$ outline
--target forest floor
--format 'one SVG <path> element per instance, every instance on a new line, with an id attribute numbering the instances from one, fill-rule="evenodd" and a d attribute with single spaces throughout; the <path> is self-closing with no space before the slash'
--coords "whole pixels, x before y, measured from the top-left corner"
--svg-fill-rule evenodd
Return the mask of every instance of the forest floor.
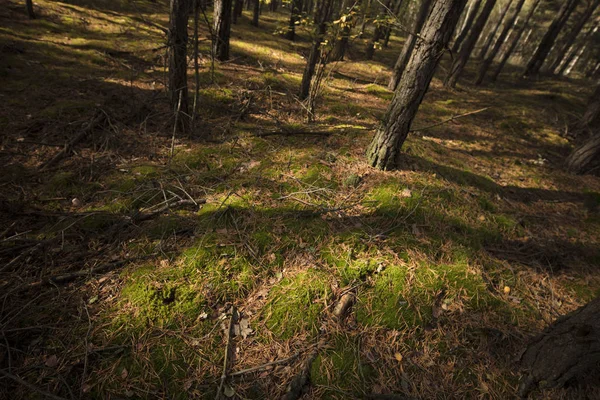
<path id="1" fill-rule="evenodd" d="M 305 109 L 296 99 L 308 45 L 308 32 L 300 27 L 300 40 L 292 43 L 272 33 L 286 24 L 287 12 L 262 14 L 259 28 L 250 27 L 247 12 L 232 29 L 232 60 L 210 67 L 206 28 L 202 26 L 200 112 L 193 136 L 172 138 L 173 121 L 164 89 L 165 35 L 155 26 L 167 26 L 166 4 L 101 0 L 35 1 L 38 20 L 27 20 L 22 3 L 10 0 L 0 10 L 0 254 L 0 398 L 31 398 L 45 391 L 64 398 L 215 398 L 228 345 L 233 349 L 230 374 L 273 361 L 275 366 L 234 375 L 225 381 L 224 394 L 234 398 L 278 398 L 311 357 L 309 398 L 357 398 L 394 393 L 417 398 L 515 398 L 520 377 L 517 358 L 529 339 L 556 318 L 577 308 L 600 292 L 600 181 L 597 177 L 568 175 L 562 164 L 572 145 L 563 137 L 565 126 L 583 111 L 591 83 L 567 79 L 518 80 L 516 71 L 502 75 L 496 85 L 476 88 L 466 84 L 451 92 L 440 85 L 448 60 L 441 65 L 413 126 L 426 127 L 457 115 L 490 107 L 484 111 L 412 134 L 405 145 L 403 166 L 395 172 L 376 171 L 365 164 L 364 151 L 393 94 L 385 86 L 402 40 L 393 36 L 390 47 L 376 51 L 374 62 L 361 60 L 365 40 L 354 39 L 348 60 L 333 65 L 313 123 L 307 125 Z M 596 389 L 579 386 L 533 394 L 546 399 L 580 398 Z M 94 120 L 99 121 L 66 158 L 47 163 Z M 340 298 L 350 292 L 357 298 L 347 317 L 339 322 L 332 314 Z M 231 342 L 225 336 L 234 305 L 239 315 Z"/>

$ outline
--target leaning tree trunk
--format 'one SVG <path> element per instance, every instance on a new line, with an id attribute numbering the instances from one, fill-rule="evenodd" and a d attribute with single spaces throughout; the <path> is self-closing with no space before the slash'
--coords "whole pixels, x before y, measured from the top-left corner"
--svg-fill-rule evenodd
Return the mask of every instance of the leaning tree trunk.
<path id="1" fill-rule="evenodd" d="M 566 160 L 567 168 L 570 172 L 577 174 L 596 173 L 600 167 L 600 132 L 595 132 L 597 133 L 587 141 L 573 150 Z"/>
<path id="2" fill-rule="evenodd" d="M 550 72 L 556 73 L 563 60 L 568 54 L 570 49 L 573 45 L 577 37 L 583 28 L 586 23 L 600 3 L 600 0 L 595 0 L 589 4 L 584 13 L 578 20 L 575 25 L 569 33 L 561 49 L 560 49 L 556 58 L 552 64 L 549 69 Z M 570 61 L 570 59 L 567 63 L 567 66 Z"/>
<path id="3" fill-rule="evenodd" d="M 324 38 L 329 20 L 332 12 L 333 0 L 318 0 L 315 12 L 314 20 L 316 27 L 315 34 L 305 69 L 303 74 L 299 96 L 300 100 L 305 100 L 308 96 L 310 92 L 310 87 L 317 63 L 320 56 L 321 44 Z"/>
<path id="4" fill-rule="evenodd" d="M 229 59 L 230 36 L 231 26 L 232 0 L 215 0 L 214 9 L 214 32 L 215 36 L 214 53 L 216 58 L 221 61 L 225 61 Z"/>
<path id="5" fill-rule="evenodd" d="M 292 41 L 296 40 L 295 39 L 295 29 L 297 21 L 299 21 L 303 4 L 303 0 L 293 0 L 291 4 L 290 18 L 288 30 L 286 34 L 286 38 Z"/>
<path id="6" fill-rule="evenodd" d="M 480 85 L 483 81 L 488 70 L 501 47 L 504 43 L 511 29 L 513 29 L 519 14 L 526 0 L 519 0 L 515 8 L 514 12 L 506 21 L 502 30 L 491 51 L 483 61 L 480 66 L 478 74 L 475 81 L 475 85 Z"/>
<path id="7" fill-rule="evenodd" d="M 187 65 L 187 53 L 188 35 L 187 33 L 190 5 L 188 0 L 171 0 L 170 5 L 169 38 L 169 80 L 168 85 L 171 109 L 176 113 L 176 129 L 181 132 L 186 131 L 189 123 L 188 118 L 189 113 L 188 100 Z"/>
<path id="8" fill-rule="evenodd" d="M 460 49 L 460 47 L 467 35 L 476 17 L 482 2 L 482 0 L 475 0 L 471 5 L 467 17 L 466 17 L 462 28 L 456 39 L 453 44 L 451 50 L 453 54 L 457 54 Z"/>
<path id="9" fill-rule="evenodd" d="M 367 151 L 368 162 L 374 167 L 384 170 L 394 169 L 398 164 L 400 150 L 409 132 L 411 124 L 416 114 L 429 85 L 441 57 L 452 35 L 467 0 L 436 0 L 427 20 L 421 32 L 418 44 L 415 48 L 398 85 L 381 127 L 377 132 Z"/>
<path id="10" fill-rule="evenodd" d="M 589 371 L 593 370 L 600 361 L 600 296 L 575 311 L 560 318 L 547 328 L 530 344 L 521 358 L 522 366 L 526 372 L 527 376 L 520 388 L 520 395 L 524 397 L 539 384 L 545 388 L 563 387 L 570 379 L 576 379 Z"/>
<path id="11" fill-rule="evenodd" d="M 33 8 L 33 4 L 32 0 L 27 0 L 25 1 L 27 14 L 30 19 L 36 19 L 36 15 Z"/>
<path id="12" fill-rule="evenodd" d="M 400 81 L 406 66 L 410 58 L 417 41 L 417 35 L 419 35 L 422 29 L 432 2 L 432 0 L 422 0 L 420 6 L 412 33 L 409 33 L 402 50 L 395 64 L 392 72 L 392 76 L 388 85 L 388 89 L 395 90 Z"/>
<path id="13" fill-rule="evenodd" d="M 513 0 L 509 0 L 509 1 L 505 7 L 502 11 L 497 22 L 495 26 L 491 31 L 480 51 L 478 58 L 482 60 L 484 59 L 500 27 L 501 26 L 505 16 L 510 8 L 511 4 L 512 4 Z"/>
<path id="14" fill-rule="evenodd" d="M 516 35 L 503 55 L 499 64 L 494 72 L 490 78 L 492 82 L 496 81 L 498 77 L 504 66 L 512 54 L 516 47 L 525 30 L 529 26 L 529 22 L 535 11 L 540 3 L 541 0 L 536 0 L 534 4 L 531 7 L 521 27 L 516 31 Z"/>
<path id="15" fill-rule="evenodd" d="M 449 73 L 444 82 L 444 86 L 449 87 L 455 87 L 466 65 L 478 39 L 496 3 L 496 0 L 487 0 L 482 10 L 462 46 L 459 53 L 452 63 Z"/>
<path id="16" fill-rule="evenodd" d="M 569 53 L 562 62 L 557 71 L 554 72 L 560 75 L 568 75 L 577 62 L 581 55 L 584 51 L 590 44 L 590 40 L 598 29 L 598 26 L 590 26 L 589 29 L 581 40 L 581 43 L 579 47 L 575 44 L 571 49 Z"/>
<path id="17" fill-rule="evenodd" d="M 592 95 L 588 100 L 588 105 L 585 112 L 583 117 L 579 123 L 579 127 L 583 129 L 588 128 L 600 128 L 600 84 L 596 86 L 596 87 Z"/>
<path id="18" fill-rule="evenodd" d="M 538 74 L 541 68 L 556 40 L 562 28 L 579 2 L 579 0 L 566 0 L 554 20 L 553 20 L 524 71 L 523 76 L 528 77 Z"/>
<path id="19" fill-rule="evenodd" d="M 389 44 L 389 41 L 391 37 L 393 26 L 394 25 L 388 24 L 385 30 L 384 35 L 384 40 L 383 47 L 387 48 Z M 394 18 L 398 18 L 403 2 L 403 0 L 396 0 L 394 8 L 392 13 Z"/>
<path id="20" fill-rule="evenodd" d="M 251 24 L 252 25 L 256 27 L 258 27 L 259 23 L 260 7 L 260 1 L 262 0 L 254 0 L 253 9 L 253 18 Z"/>

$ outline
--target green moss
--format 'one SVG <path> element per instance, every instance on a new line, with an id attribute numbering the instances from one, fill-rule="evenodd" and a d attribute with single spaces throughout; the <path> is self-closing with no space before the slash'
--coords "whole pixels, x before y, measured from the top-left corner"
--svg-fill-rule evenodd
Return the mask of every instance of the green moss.
<path id="1" fill-rule="evenodd" d="M 324 307 L 325 300 L 329 297 L 330 287 L 325 274 L 311 268 L 292 277 L 283 279 L 271 292 L 269 296 L 269 302 L 265 309 L 265 320 L 267 327 L 282 339 L 287 339 L 300 332 L 305 331 L 315 332 L 318 328 L 318 319 Z"/>
<path id="2" fill-rule="evenodd" d="M 370 84 L 366 86 L 365 86 L 364 90 L 368 93 L 376 96 L 382 99 L 387 100 L 391 100 L 393 96 L 393 92 L 384 87 L 380 85 L 374 84 Z"/>
<path id="3" fill-rule="evenodd" d="M 136 176 L 147 177 L 156 177 L 159 175 L 159 171 L 157 167 L 153 165 L 142 165 L 132 168 L 132 174 Z"/>

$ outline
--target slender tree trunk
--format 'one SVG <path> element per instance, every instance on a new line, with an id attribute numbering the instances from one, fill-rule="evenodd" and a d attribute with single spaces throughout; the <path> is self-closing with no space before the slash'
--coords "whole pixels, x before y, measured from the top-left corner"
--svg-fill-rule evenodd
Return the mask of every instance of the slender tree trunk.
<path id="1" fill-rule="evenodd" d="M 531 7 L 522 25 L 516 32 L 516 34 L 508 48 L 503 55 L 500 62 L 494 72 L 490 78 L 492 82 L 496 81 L 498 77 L 504 66 L 512 54 L 517 45 L 525 30 L 529 25 L 530 20 L 541 1 L 542 0 L 536 0 L 534 4 Z"/>
<path id="2" fill-rule="evenodd" d="M 348 0 L 343 0 L 341 7 L 341 12 L 340 17 L 344 19 L 342 27 L 339 31 L 339 37 L 336 38 L 334 46 L 332 50 L 331 57 L 331 61 L 342 61 L 344 58 L 348 43 L 352 27 L 356 21 L 347 19 L 349 18 L 354 18 L 347 13 L 349 12 L 348 5 Z"/>
<path id="3" fill-rule="evenodd" d="M 190 5 L 188 0 L 171 0 L 170 5 L 169 40 L 170 49 L 169 52 L 169 92 L 171 109 L 176 113 L 176 117 L 177 124 L 176 129 L 181 132 L 186 132 L 189 124 L 188 88 L 187 77 L 187 51 L 188 37 L 187 30 Z"/>
<path id="4" fill-rule="evenodd" d="M 310 92 L 310 86 L 320 54 L 320 48 L 327 29 L 327 23 L 330 19 L 332 11 L 333 1 L 331 0 L 318 0 L 317 3 L 314 20 L 316 27 L 315 34 L 301 83 L 299 98 L 304 101 L 308 96 Z"/>
<path id="5" fill-rule="evenodd" d="M 518 0 L 518 1 L 513 14 L 506 21 L 500 35 L 496 41 L 493 48 L 481 64 L 477 77 L 475 81 L 475 85 L 480 85 L 484 79 L 488 69 L 491 65 L 494 59 L 507 38 L 509 33 L 514 27 L 515 23 L 522 8 L 526 0 Z"/>
<path id="6" fill-rule="evenodd" d="M 502 11 L 496 24 L 486 39 L 484 44 L 478 56 L 479 59 L 483 60 L 489 49 L 491 45 L 494 41 L 495 36 L 500 28 L 505 17 L 512 4 L 513 0 L 509 0 L 509 1 L 505 7 Z"/>
<path id="7" fill-rule="evenodd" d="M 551 388 L 562 387 L 571 380 L 580 377 L 585 373 L 594 369 L 600 361 L 600 296 L 586 305 L 558 319 L 533 340 L 521 357 L 522 366 L 527 373 L 527 377 L 520 386 L 519 391 L 521 398 L 525 398 L 538 383 L 544 382 L 543 388 Z"/>
<path id="8" fill-rule="evenodd" d="M 557 56 L 552 64 L 549 69 L 550 72 L 556 73 L 556 71 L 559 67 L 565 56 L 569 53 L 569 49 L 573 46 L 577 37 L 593 13 L 600 3 L 600 0 L 595 0 L 589 4 L 585 11 L 583 15 L 579 17 L 576 23 L 571 30 L 567 36 L 563 45 L 559 50 Z"/>
<path id="9" fill-rule="evenodd" d="M 252 1 L 250 0 L 245 0 L 246 10 L 248 10 L 249 11 L 252 7 Z"/>
<path id="10" fill-rule="evenodd" d="M 444 86 L 449 87 L 455 87 L 471 55 L 477 41 L 496 3 L 496 0 L 486 0 L 481 12 L 475 22 L 467 37 L 462 45 L 459 53 L 453 62 L 449 73 L 444 82 Z"/>
<path id="11" fill-rule="evenodd" d="M 373 35 L 367 44 L 365 54 L 366 52 L 366 60 L 372 60 L 374 55 L 375 50 L 375 46 L 383 36 L 385 32 L 385 28 L 382 23 L 379 21 L 375 24 L 375 29 Z M 391 5 L 392 0 L 387 0 L 383 8 L 382 12 L 377 17 L 378 20 L 382 15 L 386 15 Z"/>
<path id="12" fill-rule="evenodd" d="M 364 4 L 364 9 L 363 9 L 361 26 L 359 30 L 358 37 L 362 38 L 365 33 L 366 26 L 369 20 L 371 13 L 371 8 L 372 0 L 362 0 L 361 3 L 361 9 Z"/>
<path id="13" fill-rule="evenodd" d="M 389 45 L 389 41 L 392 33 L 393 27 L 393 25 L 389 24 L 388 24 L 385 30 L 383 47 L 387 48 Z M 398 19 L 400 11 L 403 3 L 403 0 L 397 0 L 395 3 L 393 11 L 393 16 Z"/>
<path id="14" fill-rule="evenodd" d="M 262 0 L 253 0 L 253 18 L 251 24 L 252 25 L 256 27 L 260 26 L 259 25 L 260 5 L 260 1 Z"/>
<path id="15" fill-rule="evenodd" d="M 232 17 L 232 22 L 233 24 L 237 24 L 238 17 L 241 16 L 243 8 L 243 0 L 234 0 L 233 10 Z"/>
<path id="16" fill-rule="evenodd" d="M 526 77 L 530 77 L 538 74 L 552 47 L 562 28 L 579 2 L 579 0 L 565 0 L 565 1 L 559 12 L 549 27 L 524 71 L 523 75 Z"/>
<path id="17" fill-rule="evenodd" d="M 33 1 L 31 0 L 27 0 L 25 1 L 27 14 L 30 19 L 36 19 L 36 15 L 33 8 Z"/>
<path id="18" fill-rule="evenodd" d="M 296 40 L 295 39 L 295 30 L 296 24 L 300 17 L 301 11 L 302 13 L 303 1 L 301 0 L 293 0 L 290 5 L 291 5 L 290 10 L 290 20 L 288 30 L 286 34 L 286 38 L 292 41 Z"/>
<path id="19" fill-rule="evenodd" d="M 574 45 L 569 54 L 562 62 L 562 63 L 559 67 L 557 74 L 562 75 L 568 75 L 583 53 L 586 48 L 589 47 L 589 42 L 598 29 L 597 25 L 590 28 L 581 41 L 581 46 L 579 46 L 579 49 Z"/>
<path id="20" fill-rule="evenodd" d="M 409 132 L 411 124 L 416 114 L 429 85 L 441 57 L 451 37 L 467 0 L 436 0 L 427 20 L 421 32 L 419 42 L 412 53 L 401 80 L 397 87 L 381 127 L 377 132 L 367 151 L 367 158 L 371 166 L 384 170 L 393 169 L 398 165 L 400 150 Z"/>
<path id="21" fill-rule="evenodd" d="M 229 59 L 229 52 L 231 24 L 232 0 L 215 0 L 214 9 L 214 32 L 215 36 L 214 53 L 216 58 L 221 61 L 225 61 Z"/>
<path id="22" fill-rule="evenodd" d="M 475 0 L 470 6 L 468 14 L 465 19 L 464 23 L 461 30 L 453 44 L 452 49 L 451 48 L 453 54 L 458 54 L 461 45 L 466 37 L 476 17 L 482 2 L 482 0 Z"/>
<path id="23" fill-rule="evenodd" d="M 420 6 L 412 33 L 409 34 L 406 40 L 402 50 L 395 64 L 392 72 L 392 76 L 388 85 L 388 89 L 395 90 L 401 80 L 404 71 L 410 58 L 418 38 L 417 37 L 422 30 L 430 8 L 432 0 L 422 0 Z"/>

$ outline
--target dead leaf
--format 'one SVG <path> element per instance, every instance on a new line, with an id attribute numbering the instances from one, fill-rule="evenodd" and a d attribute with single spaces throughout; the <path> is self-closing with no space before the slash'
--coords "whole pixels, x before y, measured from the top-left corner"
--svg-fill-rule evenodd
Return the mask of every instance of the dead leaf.
<path id="1" fill-rule="evenodd" d="M 121 373 L 121 377 L 122 379 L 126 379 L 128 375 L 128 370 L 125 368 L 124 367 Z"/>
<path id="2" fill-rule="evenodd" d="M 240 330 L 240 333 L 243 338 L 245 339 L 254 331 L 249 327 L 249 323 L 248 319 L 247 319 L 243 318 L 245 319 L 240 320 L 239 326 Z"/>
<path id="3" fill-rule="evenodd" d="M 397 351 L 394 355 L 394 357 L 398 362 L 402 362 L 403 358 L 403 356 L 398 352 Z"/>
<path id="4" fill-rule="evenodd" d="M 58 364 L 58 360 L 56 355 L 52 355 L 46 359 L 45 364 L 47 367 L 51 368 L 55 368 Z"/>
<path id="5" fill-rule="evenodd" d="M 226 397 L 230 398 L 234 396 L 235 395 L 235 391 L 232 387 L 225 385 L 224 388 L 223 393 Z"/>
<path id="6" fill-rule="evenodd" d="M 406 188 L 400 192 L 399 197 L 407 198 L 412 196 L 412 193 L 410 189 Z"/>

